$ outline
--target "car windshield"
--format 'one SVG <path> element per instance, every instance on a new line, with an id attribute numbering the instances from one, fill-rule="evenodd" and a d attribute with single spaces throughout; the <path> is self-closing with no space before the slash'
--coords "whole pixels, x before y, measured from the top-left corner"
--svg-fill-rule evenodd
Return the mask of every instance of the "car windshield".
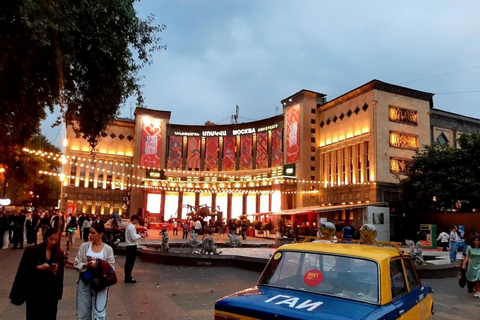
<path id="1" fill-rule="evenodd" d="M 378 267 L 376 263 L 372 261 L 358 258 L 313 252 L 304 252 L 280 251 L 275 253 L 261 277 L 258 284 L 290 289 L 306 291 L 354 300 L 370 303 L 379 303 L 379 280 Z"/>

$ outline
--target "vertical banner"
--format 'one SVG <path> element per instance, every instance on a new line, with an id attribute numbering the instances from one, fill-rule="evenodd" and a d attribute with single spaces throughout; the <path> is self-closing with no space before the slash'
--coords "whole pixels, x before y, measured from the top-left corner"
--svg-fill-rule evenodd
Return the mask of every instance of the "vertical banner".
<path id="1" fill-rule="evenodd" d="M 240 141 L 241 152 L 240 155 L 240 170 L 245 170 L 252 169 L 252 163 L 253 153 L 252 155 L 253 147 L 253 135 L 242 135 Z"/>
<path id="2" fill-rule="evenodd" d="M 76 215 L 77 209 L 77 203 L 75 202 L 67 202 L 66 207 L 66 215 L 68 216 L 73 213 L 75 213 Z"/>
<path id="3" fill-rule="evenodd" d="M 219 141 L 218 137 L 207 137 L 206 140 L 205 166 L 205 169 L 211 171 L 218 171 L 219 147 Z"/>
<path id="4" fill-rule="evenodd" d="M 235 170 L 236 158 L 235 150 L 236 138 L 235 136 L 225 136 L 223 139 L 223 161 L 222 166 L 223 164 L 222 170 L 227 171 Z"/>
<path id="5" fill-rule="evenodd" d="M 190 137 L 188 138 L 187 165 L 187 169 L 193 169 L 191 170 L 200 169 L 200 154 L 201 142 L 200 137 Z"/>
<path id="6" fill-rule="evenodd" d="M 268 145 L 267 132 L 257 133 L 256 148 L 256 167 L 257 169 L 266 168 L 268 167 Z"/>
<path id="7" fill-rule="evenodd" d="M 286 141 L 286 164 L 297 162 L 300 160 L 300 106 L 296 105 L 287 109 L 286 114 L 286 122 L 287 120 L 286 133 L 287 136 Z"/>
<path id="8" fill-rule="evenodd" d="M 141 150 L 140 165 L 147 167 L 160 168 L 161 164 L 160 157 L 162 137 L 162 123 L 155 118 L 155 121 L 148 123 L 144 123 L 143 125 L 141 143 Z"/>
<path id="9" fill-rule="evenodd" d="M 182 169 L 182 163 L 183 137 L 179 136 L 170 136 L 169 139 L 169 143 L 168 164 L 168 168 L 171 169 Z"/>
<path id="10" fill-rule="evenodd" d="M 272 146 L 271 155 L 272 167 L 276 167 L 284 165 L 283 164 L 283 128 L 278 128 L 273 130 L 272 131 L 272 143 L 271 141 Z"/>

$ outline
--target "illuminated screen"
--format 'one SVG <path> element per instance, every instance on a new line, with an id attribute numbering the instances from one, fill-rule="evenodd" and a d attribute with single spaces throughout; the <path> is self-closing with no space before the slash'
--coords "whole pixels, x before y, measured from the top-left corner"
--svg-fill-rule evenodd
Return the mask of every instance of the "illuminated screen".
<path id="1" fill-rule="evenodd" d="M 149 211 L 151 213 L 160 213 L 161 201 L 161 194 L 159 194 L 149 193 L 147 196 L 147 211 Z"/>
<path id="2" fill-rule="evenodd" d="M 236 219 L 240 217 L 242 215 L 243 201 L 243 194 L 232 194 L 232 216 L 231 214 L 232 219 Z"/>
<path id="3" fill-rule="evenodd" d="M 178 193 L 174 192 L 166 192 L 165 205 L 165 220 L 169 219 L 170 217 L 177 218 L 178 208 Z"/>

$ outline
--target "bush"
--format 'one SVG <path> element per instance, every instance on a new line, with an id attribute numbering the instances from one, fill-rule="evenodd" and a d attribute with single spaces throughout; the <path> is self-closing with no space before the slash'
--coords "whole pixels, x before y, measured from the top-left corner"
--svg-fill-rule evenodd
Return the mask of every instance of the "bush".
<path id="1" fill-rule="evenodd" d="M 272 222 L 267 222 L 263 223 L 261 228 L 262 230 L 266 230 L 271 231 L 273 228 Z"/>
<path id="2" fill-rule="evenodd" d="M 256 230 L 260 230 L 262 227 L 262 222 L 257 220 L 255 221 L 253 221 L 252 225 Z"/>

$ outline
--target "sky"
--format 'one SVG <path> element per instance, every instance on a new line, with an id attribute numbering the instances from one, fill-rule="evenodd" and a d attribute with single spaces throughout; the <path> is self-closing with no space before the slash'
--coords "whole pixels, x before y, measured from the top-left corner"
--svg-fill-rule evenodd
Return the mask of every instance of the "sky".
<path id="1" fill-rule="evenodd" d="M 417 1 L 275 0 L 142 0 L 135 5 L 140 17 L 154 14 L 156 24 L 164 24 L 168 27 L 160 35 L 162 44 L 167 45 L 167 50 L 155 53 L 153 64 L 143 67 L 141 81 L 146 108 L 171 111 L 170 123 L 200 125 L 208 121 L 220 124 L 229 124 L 237 104 L 240 108 L 239 123 L 271 117 L 282 112 L 281 100 L 303 89 L 319 92 L 327 95 L 327 100 L 331 100 L 374 79 L 423 91 L 435 93 L 433 107 L 480 119 L 480 1 L 454 1 L 432 0 Z M 62 138 L 59 129 L 50 127 L 57 115 L 52 114 L 42 124 L 42 131 L 52 143 L 60 145 Z M 136 101 L 133 96 L 127 100 L 120 110 L 120 117 L 130 117 Z"/>

